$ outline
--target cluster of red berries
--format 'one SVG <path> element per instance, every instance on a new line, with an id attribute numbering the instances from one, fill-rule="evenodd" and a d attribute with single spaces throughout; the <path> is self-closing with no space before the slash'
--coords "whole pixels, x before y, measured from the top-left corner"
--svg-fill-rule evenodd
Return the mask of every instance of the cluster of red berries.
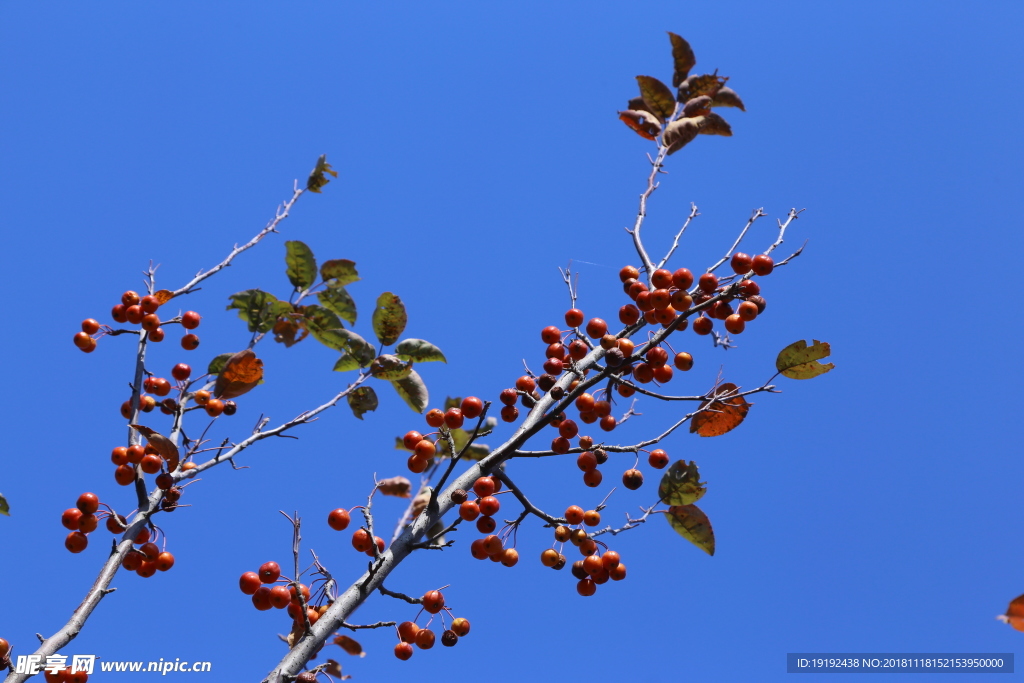
<path id="1" fill-rule="evenodd" d="M 473 557 L 479 560 L 489 559 L 494 562 L 499 562 L 508 568 L 516 565 L 519 558 L 518 551 L 514 548 L 506 548 L 501 537 L 493 533 L 497 525 L 494 517 L 500 509 L 500 502 L 496 496 L 503 484 L 497 476 L 483 476 L 474 481 L 473 491 L 476 495 L 476 499 L 470 500 L 468 492 L 459 489 L 451 493 L 451 499 L 454 504 L 459 505 L 458 514 L 465 521 L 475 521 L 477 530 L 486 536 L 474 540 L 469 547 Z"/>
<path id="2" fill-rule="evenodd" d="M 252 602 L 257 610 L 264 611 L 274 608 L 287 610 L 287 614 L 293 619 L 293 626 L 304 625 L 302 602 L 306 604 L 306 616 L 311 624 L 315 623 L 327 609 L 327 605 L 314 607 L 309 604 L 310 596 L 309 588 L 304 584 L 299 584 L 300 597 L 290 579 L 281 576 L 279 563 L 268 561 L 261 565 L 256 573 L 251 571 L 242 574 L 239 580 L 240 589 L 244 594 L 252 596 Z"/>
<path id="3" fill-rule="evenodd" d="M 374 546 L 375 544 L 378 552 L 383 552 L 386 546 L 384 540 L 378 536 L 371 536 L 366 528 L 360 527 L 353 532 L 352 543 L 353 548 L 371 557 L 375 557 Z M 342 531 L 348 527 L 351 519 L 350 511 L 343 508 L 339 508 L 330 512 L 328 516 L 328 524 L 333 530 Z"/>
<path id="4" fill-rule="evenodd" d="M 463 399 L 459 407 L 452 407 L 444 411 L 438 408 L 427 411 L 425 418 L 428 425 L 436 429 L 461 429 L 466 419 L 475 419 L 483 413 L 484 405 L 482 400 L 474 396 L 470 396 Z M 413 430 L 406 433 L 403 438 L 403 444 L 405 448 L 413 452 L 407 462 L 408 469 L 414 473 L 422 473 L 432 464 L 437 453 L 436 432 L 424 435 L 417 431 Z"/>
<path id="5" fill-rule="evenodd" d="M 121 446 L 112 449 L 111 460 L 116 466 L 114 473 L 115 482 L 123 486 L 131 485 L 135 481 L 136 473 L 136 464 L 145 474 L 157 474 L 156 483 L 160 488 L 165 490 L 164 499 L 165 503 L 173 508 L 180 496 L 180 488 L 175 498 L 173 483 L 173 479 L 169 472 L 160 472 L 164 467 L 164 460 L 153 446 L 136 444 L 127 447 Z M 181 469 L 185 471 L 196 468 L 196 464 L 190 461 L 181 464 Z"/>
<path id="6" fill-rule="evenodd" d="M 425 650 L 432 648 L 436 641 L 436 635 L 429 627 L 433 620 L 433 615 L 424 628 L 420 628 L 414 621 L 403 622 L 397 626 L 397 632 L 400 642 L 395 646 L 394 651 L 396 657 L 403 661 L 411 658 L 414 652 L 413 645 Z M 443 630 L 441 638 L 442 645 L 446 647 L 452 647 L 457 644 L 459 638 L 467 635 L 470 630 L 470 624 L 468 620 L 462 617 L 453 619 L 449 627 Z M 422 609 L 432 615 L 438 614 L 443 610 L 451 617 L 451 610 L 445 606 L 444 595 L 436 589 L 428 592 L 421 599 Z M 444 615 L 441 614 L 442 626 L 444 627 Z"/>
<path id="7" fill-rule="evenodd" d="M 152 294 L 140 297 L 137 292 L 129 290 L 122 295 L 121 302 L 113 307 L 110 315 L 116 323 L 140 325 L 146 333 L 149 341 L 162 342 L 165 336 L 157 311 L 162 303 L 162 299 Z M 95 350 L 98 339 L 111 331 L 110 326 L 104 326 L 94 319 L 90 318 L 82 322 L 82 330 L 74 336 L 74 345 L 88 354 Z M 186 311 L 178 320 L 186 330 L 193 330 L 199 326 L 201 317 L 196 311 Z M 185 350 L 193 350 L 199 346 L 199 336 L 190 332 L 182 336 L 181 345 Z"/>
<path id="8" fill-rule="evenodd" d="M 593 527 L 601 523 L 601 514 L 596 510 L 583 510 L 580 506 L 572 505 L 566 509 L 564 516 L 570 526 L 560 525 L 555 529 L 554 536 L 556 541 L 561 544 L 568 542 L 577 547 L 584 559 L 575 561 L 570 568 L 573 576 L 578 579 L 577 592 L 584 596 L 594 595 L 597 585 L 605 583 L 609 580 L 619 581 L 626 577 L 626 566 L 621 562 L 619 552 L 605 548 L 604 553 L 598 553 L 602 545 L 589 536 L 584 526 Z M 550 548 L 541 553 L 541 564 L 560 571 L 567 563 L 567 559 L 558 549 Z"/>

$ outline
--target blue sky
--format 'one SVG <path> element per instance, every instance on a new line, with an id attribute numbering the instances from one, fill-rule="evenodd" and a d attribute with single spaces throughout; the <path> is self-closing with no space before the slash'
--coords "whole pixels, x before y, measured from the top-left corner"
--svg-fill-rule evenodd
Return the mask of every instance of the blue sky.
<path id="1" fill-rule="evenodd" d="M 533 524 L 519 533 L 520 564 L 512 570 L 469 558 L 467 532 L 450 551 L 415 556 L 386 582 L 391 589 L 416 594 L 438 585 L 474 631 L 454 649 L 436 648 L 399 663 L 391 632 L 362 633 L 366 659 L 332 653 L 357 680 L 450 680 L 451 671 L 491 672 L 494 680 L 604 676 L 725 680 L 782 679 L 786 652 L 1018 652 L 1023 636 L 992 619 L 1024 586 L 1019 570 L 1021 450 L 1011 428 L 1022 328 L 1012 297 L 1022 242 L 1016 200 L 1022 169 L 1019 3 L 785 3 L 722 2 L 713 7 L 446 3 L 299 8 L 282 4 L 149 6 L 4 4 L 0 10 L 1 178 L 6 243 L 0 277 L 17 322 L 4 337 L 8 418 L 0 487 L 13 513 L 0 521 L 8 585 L 0 631 L 22 653 L 61 626 L 91 584 L 104 556 L 105 531 L 79 556 L 64 550 L 60 513 L 87 489 L 119 508 L 131 508 L 130 495 L 114 483 L 108 452 L 126 438 L 118 407 L 127 395 L 133 354 L 127 338 L 106 339 L 87 357 L 70 344 L 82 318 L 101 319 L 151 260 L 160 264 L 158 285 L 176 288 L 260 229 L 323 152 L 340 174 L 320 196 L 304 195 L 281 230 L 181 304 L 204 314 L 199 351 L 182 352 L 172 336 L 153 356 L 154 371 L 245 347 L 245 325 L 223 309 L 230 293 L 256 286 L 285 295 L 284 240 L 303 239 L 320 257 L 354 259 L 363 279 L 349 288 L 361 310 L 356 330 L 369 336 L 369 310 L 380 291 L 399 293 L 410 313 L 406 334 L 439 344 L 450 362 L 421 366 L 435 406 L 448 394 L 490 398 L 544 358 L 538 330 L 560 322 L 568 300 L 556 267 L 575 262 L 584 312 L 612 320 L 623 299 L 615 273 L 637 257 L 622 227 L 632 223 L 652 147 L 615 118 L 636 91 L 636 74 L 672 78 L 667 29 L 689 39 L 701 70 L 719 69 L 744 99 L 748 111 L 725 110 L 734 138 L 703 137 L 671 158 L 644 230 L 651 252 L 662 253 L 694 201 L 702 212 L 671 264 L 699 270 L 718 259 L 755 207 L 770 214 L 751 231 L 751 252 L 774 239 L 773 220 L 805 206 L 783 249 L 809 241 L 805 254 L 764 281 L 769 307 L 727 353 L 688 331 L 677 336 L 698 363 L 670 386 L 681 393 L 702 393 L 717 376 L 753 388 L 772 374 L 776 351 L 800 338 L 830 341 L 837 370 L 812 382 L 779 381 L 784 394 L 759 396 L 743 427 L 715 440 L 677 433 L 663 445 L 672 457 L 697 460 L 710 489 L 701 504 L 714 524 L 718 550 L 713 559 L 679 538 L 660 519 L 614 539 L 631 576 L 584 600 L 566 571 L 557 575 L 537 561 L 550 533 Z M 300 511 L 305 540 L 338 577 L 357 577 L 363 562 L 323 521 L 329 509 L 363 503 L 373 478 L 407 473 L 392 438 L 425 423 L 382 386 L 381 408 L 361 422 L 339 408 L 291 439 L 264 443 L 241 459 L 250 469 L 215 468 L 187 492 L 189 507 L 162 521 L 177 566 L 148 580 L 125 574 L 66 653 L 94 653 L 108 660 L 205 659 L 237 681 L 261 678 L 283 655 L 284 614 L 256 612 L 237 588 L 237 576 L 267 560 L 290 561 L 290 531 L 278 510 Z M 291 349 L 261 343 L 268 381 L 241 400 L 238 415 L 219 420 L 210 435 L 242 439 L 263 412 L 277 423 L 325 400 L 346 381 L 330 371 L 337 354 L 309 340 Z M 596 505 L 607 491 L 586 489 L 571 459 L 513 463 L 510 473 L 543 509 Z M 678 419 L 678 406 L 648 403 L 615 437 L 630 444 Z M 358 622 L 413 618 L 406 605 L 379 595 L 356 612 Z M 637 492 L 615 491 L 606 518 L 648 502 L 649 485 Z M 395 519 L 404 505 L 391 499 L 378 505 L 378 520 Z M 605 481 L 626 465 L 610 462 Z"/>

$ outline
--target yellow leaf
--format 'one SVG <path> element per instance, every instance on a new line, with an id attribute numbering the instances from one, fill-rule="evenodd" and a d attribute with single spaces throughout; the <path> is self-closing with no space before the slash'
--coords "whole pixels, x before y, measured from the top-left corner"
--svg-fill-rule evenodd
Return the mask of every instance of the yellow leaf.
<path id="1" fill-rule="evenodd" d="M 715 541 L 713 531 L 707 515 L 695 505 L 671 506 L 666 516 L 671 526 L 682 536 L 709 554 L 713 556 L 715 551 Z"/>
<path id="2" fill-rule="evenodd" d="M 823 364 L 818 360 L 830 355 L 830 344 L 813 339 L 813 343 L 809 348 L 804 340 L 800 340 L 784 348 L 778 355 L 776 365 L 778 371 L 787 377 L 794 379 L 807 379 L 819 376 L 835 368 L 833 363 Z"/>

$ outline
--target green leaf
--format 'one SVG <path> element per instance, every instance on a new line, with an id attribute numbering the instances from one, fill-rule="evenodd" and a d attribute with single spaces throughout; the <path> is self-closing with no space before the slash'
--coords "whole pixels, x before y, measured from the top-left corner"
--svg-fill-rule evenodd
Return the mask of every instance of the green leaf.
<path id="1" fill-rule="evenodd" d="M 220 354 L 210 361 L 207 372 L 211 375 L 220 375 L 226 365 L 228 360 L 236 354 L 229 352 Z"/>
<path id="2" fill-rule="evenodd" d="M 407 325 L 407 315 L 404 305 L 399 297 L 390 292 L 384 292 L 378 299 L 372 318 L 372 325 L 376 336 L 383 345 L 389 346 L 395 343 Z"/>
<path id="3" fill-rule="evenodd" d="M 287 267 L 286 274 L 296 291 L 302 292 L 312 286 L 316 278 L 317 269 L 314 255 L 310 248 L 302 241 L 285 241 L 286 251 L 286 263 Z"/>
<path id="4" fill-rule="evenodd" d="M 392 381 L 392 384 L 401 398 L 407 403 L 411 409 L 418 413 L 422 413 L 428 405 L 429 399 L 429 394 L 426 386 L 421 377 L 415 371 L 411 371 L 409 375 L 403 379 Z"/>
<path id="5" fill-rule="evenodd" d="M 408 376 L 412 371 L 413 361 L 403 360 L 394 355 L 388 354 L 382 354 L 373 360 L 370 366 L 370 372 L 373 377 L 385 380 L 399 380 Z"/>
<path id="6" fill-rule="evenodd" d="M 687 41 L 680 36 L 672 32 L 668 32 L 672 46 L 673 61 L 674 61 L 673 87 L 678 87 L 688 76 L 690 71 L 696 63 L 695 56 L 692 49 Z"/>
<path id="7" fill-rule="evenodd" d="M 685 460 L 678 460 L 665 473 L 659 486 L 659 494 L 661 502 L 670 505 L 686 505 L 691 504 L 703 497 L 706 492 L 706 482 L 699 482 L 698 467 L 694 461 L 687 464 Z"/>
<path id="8" fill-rule="evenodd" d="M 326 155 L 321 155 L 316 164 L 307 181 L 307 190 L 316 193 L 320 193 L 322 187 L 331 181 L 324 174 L 329 174 L 334 177 L 338 175 L 326 161 Z"/>
<path id="9" fill-rule="evenodd" d="M 348 330 L 340 330 L 346 341 L 346 349 L 356 361 L 359 367 L 366 367 L 371 363 L 376 355 L 374 349 L 366 340 L 356 333 Z"/>
<path id="10" fill-rule="evenodd" d="M 360 367 L 359 362 L 350 354 L 344 351 L 343 351 L 341 356 L 334 366 L 332 371 L 341 372 L 356 370 Z"/>
<path id="11" fill-rule="evenodd" d="M 328 260 L 322 264 L 320 268 L 321 277 L 329 287 L 340 287 L 351 283 L 360 280 L 355 267 L 355 262 L 347 259 Z"/>
<path id="12" fill-rule="evenodd" d="M 674 530 L 682 536 L 709 554 L 713 556 L 715 551 L 715 541 L 713 531 L 707 515 L 694 504 L 670 507 L 665 516 Z"/>
<path id="13" fill-rule="evenodd" d="M 364 413 L 374 411 L 378 406 L 378 399 L 374 391 L 371 387 L 361 386 L 350 392 L 347 398 L 349 405 L 352 410 L 355 417 L 361 420 Z"/>
<path id="14" fill-rule="evenodd" d="M 400 357 L 418 362 L 440 361 L 446 363 L 446 359 L 440 349 L 427 341 L 419 339 L 406 339 L 399 342 L 394 350 L 396 355 Z"/>
<path id="15" fill-rule="evenodd" d="M 355 324 L 357 315 L 355 302 L 344 287 L 338 287 L 334 288 L 330 288 L 318 293 L 318 298 L 321 304 L 335 313 L 342 319 L 353 325 Z"/>
<path id="16" fill-rule="evenodd" d="M 642 98 L 648 109 L 657 116 L 663 122 L 672 116 L 676 103 L 673 93 L 666 85 L 656 78 L 648 76 L 637 76 L 636 78 L 639 84 Z"/>
<path id="17" fill-rule="evenodd" d="M 6 516 L 10 516 L 9 513 L 10 507 L 9 509 L 9 504 L 5 497 L 0 493 L 0 513 Z"/>
<path id="18" fill-rule="evenodd" d="M 240 318 L 247 322 L 249 331 L 263 333 L 272 329 L 278 316 L 291 311 L 291 304 L 279 300 L 273 295 L 258 289 L 253 289 L 236 293 L 228 297 L 231 303 L 227 306 L 227 310 L 238 309 Z"/>
<path id="19" fill-rule="evenodd" d="M 344 350 L 348 342 L 347 337 L 343 334 L 345 331 L 339 318 L 331 311 L 326 308 L 315 305 L 309 305 L 304 307 L 304 316 L 306 325 L 313 337 L 330 348 L 338 350 Z"/>
<path id="20" fill-rule="evenodd" d="M 818 360 L 830 355 L 830 344 L 813 340 L 812 346 L 808 347 L 804 340 L 800 340 L 784 348 L 778 355 L 776 365 L 778 371 L 787 377 L 794 379 L 807 379 L 817 377 L 835 368 L 833 363 L 823 364 Z"/>

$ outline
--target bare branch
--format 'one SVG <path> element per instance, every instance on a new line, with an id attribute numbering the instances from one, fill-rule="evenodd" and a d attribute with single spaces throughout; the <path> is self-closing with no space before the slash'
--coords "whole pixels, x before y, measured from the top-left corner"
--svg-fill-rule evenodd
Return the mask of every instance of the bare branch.
<path id="1" fill-rule="evenodd" d="M 694 218 L 700 215 L 696 204 L 691 202 L 691 211 L 679 232 L 676 235 L 672 245 L 666 254 L 661 260 L 657 266 L 657 269 L 663 268 L 679 245 L 680 239 Z"/>
<path id="2" fill-rule="evenodd" d="M 706 270 L 711 273 L 727 261 L 738 246 L 750 228 L 758 218 L 768 215 L 763 212 L 763 208 L 759 208 L 754 210 L 751 216 L 732 245 L 721 259 Z"/>

